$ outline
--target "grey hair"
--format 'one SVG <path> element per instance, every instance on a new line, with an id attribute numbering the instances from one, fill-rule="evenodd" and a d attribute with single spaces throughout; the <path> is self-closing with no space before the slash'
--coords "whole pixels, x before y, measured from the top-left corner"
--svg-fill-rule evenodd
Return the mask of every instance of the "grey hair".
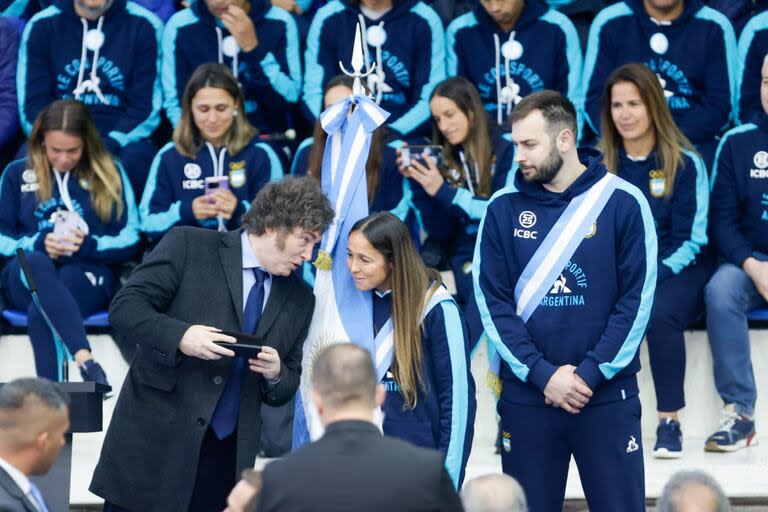
<path id="1" fill-rule="evenodd" d="M 710 474 L 700 470 L 681 470 L 672 475 L 664 487 L 656 505 L 656 512 L 676 512 L 680 510 L 677 496 L 680 491 L 691 485 L 699 485 L 711 490 L 716 497 L 716 512 L 731 512 L 730 502 L 719 484 Z"/>
<path id="2" fill-rule="evenodd" d="M 0 412 L 16 412 L 24 408 L 27 402 L 30 397 L 35 397 L 47 407 L 52 409 L 59 410 L 68 407 L 70 403 L 69 396 L 58 388 L 54 383 L 45 379 L 37 378 L 20 378 L 5 384 L 0 387 Z"/>
<path id="3" fill-rule="evenodd" d="M 461 492 L 462 503 L 466 512 L 527 512 L 528 508 L 524 491 L 518 482 L 511 476 L 500 473 L 486 475 L 475 478 L 465 484 Z"/>

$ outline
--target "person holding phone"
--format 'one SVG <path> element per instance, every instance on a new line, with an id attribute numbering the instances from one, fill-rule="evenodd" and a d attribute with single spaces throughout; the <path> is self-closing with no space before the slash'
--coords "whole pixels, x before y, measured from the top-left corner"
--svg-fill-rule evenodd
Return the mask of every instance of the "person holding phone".
<path id="1" fill-rule="evenodd" d="M 27 158 L 10 163 L 0 179 L 0 253 L 6 260 L 0 276 L 3 287 L 3 297 L 7 305 L 27 312 L 29 334 L 33 347 L 38 376 L 58 381 L 57 351 L 53 336 L 33 302 L 20 272 L 20 265 L 15 253 L 18 248 L 25 249 L 32 275 L 37 285 L 40 302 L 80 369 L 83 379 L 108 384 L 103 369 L 93 358 L 83 325 L 83 317 L 105 308 L 111 300 L 115 284 L 114 267 L 133 257 L 138 241 L 139 218 L 132 189 L 121 164 L 109 155 L 93 123 L 90 113 L 82 103 L 74 100 L 58 100 L 44 108 L 36 120 L 27 143 Z"/>
<path id="2" fill-rule="evenodd" d="M 436 249 L 454 274 L 458 298 L 463 307 L 469 327 L 471 346 L 475 345 L 483 331 L 475 303 L 470 271 L 478 226 L 491 194 L 509 184 L 514 175 L 513 168 L 514 146 L 490 123 L 476 88 L 464 77 L 453 77 L 437 85 L 430 101 L 433 130 L 432 143 L 442 147 L 443 166 L 439 168 L 435 158 L 422 158 L 410 151 L 410 165 L 405 166 L 401 155 L 398 163 L 402 174 L 408 178 L 408 185 L 411 189 L 413 206 L 429 237 L 424 250 Z"/>
<path id="3" fill-rule="evenodd" d="M 460 488 L 473 439 L 476 408 L 475 385 L 470 370 L 468 335 L 463 316 L 451 296 L 442 285 L 439 273 L 425 266 L 414 246 L 407 227 L 391 213 L 379 212 L 359 220 L 351 229 L 348 241 L 348 265 L 356 286 L 359 290 L 372 292 L 374 329 L 377 347 L 386 344 L 389 336 L 393 340 L 389 367 L 379 364 L 379 350 L 376 358 L 381 380 L 387 393 L 383 406 L 384 419 L 383 434 L 401 438 L 418 446 L 439 450 L 444 454 L 446 469 L 456 488 Z"/>
<path id="4" fill-rule="evenodd" d="M 182 101 L 182 113 L 173 135 L 173 141 L 164 146 L 155 157 L 139 207 L 142 229 L 155 243 L 173 226 L 189 225 L 226 231 L 239 228 L 240 220 L 258 191 L 268 182 L 280 179 L 283 174 L 283 168 L 277 155 L 268 144 L 258 142 L 257 131 L 245 117 L 243 93 L 228 68 L 222 64 L 210 63 L 199 66 L 190 79 Z"/>

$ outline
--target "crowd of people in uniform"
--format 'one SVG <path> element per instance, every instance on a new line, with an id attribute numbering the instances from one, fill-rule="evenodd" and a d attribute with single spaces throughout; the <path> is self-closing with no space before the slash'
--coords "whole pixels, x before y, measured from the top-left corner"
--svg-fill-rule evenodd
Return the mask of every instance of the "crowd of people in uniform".
<path id="1" fill-rule="evenodd" d="M 177 10 L 167 2 L 119 0 L 55 0 L 48 6 L 19 0 L 0 3 L 0 146 L 6 166 L 0 179 L 0 252 L 5 260 L 1 276 L 5 307 L 26 311 L 38 375 L 56 380 L 58 371 L 54 338 L 28 293 L 15 253 L 25 249 L 45 306 L 85 379 L 108 383 L 88 344 L 82 318 L 108 307 L 129 261 L 138 261 L 175 226 L 195 226 L 222 231 L 237 230 L 257 191 L 288 174 L 320 181 L 326 134 L 318 118 L 321 111 L 353 93 L 351 79 L 340 72 L 339 63 L 349 67 L 356 27 L 362 27 L 366 91 L 391 117 L 374 132 L 366 168 L 370 216 L 355 227 L 349 241 L 349 264 L 358 288 L 373 291 L 373 326 L 378 331 L 391 315 L 398 337 L 394 369 L 387 376 L 387 432 L 451 454 L 445 465 L 456 486 L 462 481 L 473 433 L 476 388 L 469 371 L 470 354 L 483 339 L 501 350 L 501 401 L 544 405 L 542 391 L 556 369 L 513 340 L 528 336 L 513 309 L 499 333 L 495 302 L 517 302 L 494 276 L 523 274 L 527 262 L 488 256 L 552 228 L 557 218 L 538 211 L 535 204 L 565 204 L 598 182 L 600 174 L 554 196 L 524 178 L 535 148 L 513 136 L 516 106 L 532 93 L 555 90 L 564 100 L 537 104 L 574 117 L 575 125 L 544 113 L 547 124 L 567 126 L 587 175 L 596 165 L 623 179 L 630 203 L 647 204 L 638 221 L 657 238 L 656 254 L 638 240 L 613 262 L 599 259 L 615 247 L 594 245 L 589 263 L 569 260 L 538 304 L 552 329 L 574 340 L 541 350 L 563 355 L 591 346 L 607 325 L 589 319 L 610 307 L 613 282 L 632 279 L 642 300 L 615 307 L 646 322 L 576 369 L 594 403 L 636 397 L 637 346 L 646 334 L 659 421 L 653 454 L 661 459 L 681 457 L 685 361 L 684 329 L 705 315 L 717 390 L 724 403 L 722 423 L 706 441 L 706 451 L 734 451 L 754 443 L 756 388 L 751 365 L 747 313 L 768 301 L 768 12 L 762 2 L 735 2 L 719 11 L 702 0 L 626 0 L 610 3 L 596 13 L 583 43 L 562 2 L 535 0 L 480 0 L 474 5 L 431 3 L 424 0 L 330 0 L 326 3 L 279 0 L 196 0 Z M 456 301 L 416 316 L 425 293 L 441 279 L 431 268 L 453 272 Z M 631 269 L 652 256 L 656 268 L 653 288 Z M 500 199 L 512 193 L 531 198 L 531 208 L 506 210 Z M 630 233 L 632 214 L 618 215 L 614 227 L 595 223 L 594 229 Z M 562 155 L 553 149 L 538 170 L 562 168 Z M 504 458 L 510 434 L 503 411 L 498 446 Z M 309 286 L 315 281 L 311 265 L 298 269 Z M 427 144 L 440 158 L 417 154 Z M 545 420 L 532 413 L 531 426 Z M 421 428 L 405 425 L 416 417 Z"/>

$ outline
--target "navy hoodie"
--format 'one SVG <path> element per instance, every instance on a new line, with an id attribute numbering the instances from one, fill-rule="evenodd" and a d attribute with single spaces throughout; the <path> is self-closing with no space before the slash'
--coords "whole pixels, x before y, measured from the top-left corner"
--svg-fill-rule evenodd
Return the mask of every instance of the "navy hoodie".
<path id="1" fill-rule="evenodd" d="M 0 178 L 0 201 L 4 206 L 0 211 L 0 256 L 7 258 L 13 257 L 17 248 L 45 252 L 44 241 L 47 234 L 53 231 L 52 215 L 55 211 L 67 209 L 53 177 L 52 197 L 42 203 L 36 198 L 37 178 L 24 158 L 10 163 Z M 87 224 L 89 230 L 79 251 L 61 260 L 79 260 L 111 265 L 130 260 L 135 253 L 139 240 L 139 219 L 133 192 L 121 164 L 114 162 L 122 177 L 123 193 L 122 198 L 124 206 L 122 216 L 118 218 L 115 211 L 108 222 L 104 222 L 97 216 L 90 199 L 89 184 L 73 175 L 67 182 L 67 187 L 74 209 Z"/>
<path id="2" fill-rule="evenodd" d="M 97 90 L 84 91 L 78 99 L 87 105 L 97 128 L 109 148 L 113 151 L 132 142 L 148 138 L 160 122 L 161 91 L 158 73 L 159 60 L 159 43 L 162 26 L 160 20 L 151 12 L 130 1 L 116 0 L 104 15 L 102 30 L 104 37 L 96 66 Z M 92 62 L 95 52 L 88 49 L 85 63 L 81 63 L 81 53 L 84 46 L 83 21 L 87 22 L 88 29 L 96 29 L 99 22 L 82 19 L 75 13 L 73 0 L 57 0 L 55 4 L 36 14 L 30 21 L 25 29 L 20 47 L 17 78 L 17 90 L 22 128 L 29 133 L 36 118 L 43 108 L 57 99 L 75 98 L 74 90 L 92 78 Z"/>
<path id="3" fill-rule="evenodd" d="M 295 21 L 285 10 L 272 6 L 268 0 L 256 0 L 250 4 L 249 14 L 254 25 L 259 42 L 256 48 L 249 52 L 238 51 L 236 73 L 246 100 L 245 109 L 252 124 L 264 132 L 283 131 L 289 127 L 287 119 L 289 107 L 297 102 L 301 91 L 301 77 L 298 34 Z M 191 7 L 174 14 L 168 22 L 163 34 L 162 45 L 163 54 L 162 77 L 165 110 L 174 127 L 181 117 L 181 102 L 188 80 L 199 65 L 210 62 L 220 62 L 235 71 L 234 57 L 226 55 L 222 50 L 228 45 L 221 43 L 231 34 L 208 9 L 204 0 L 193 2 Z M 220 42 L 217 27 L 221 35 Z"/>
<path id="4" fill-rule="evenodd" d="M 406 185 L 411 193 L 412 206 L 419 222 L 428 235 L 448 249 L 450 256 L 461 255 L 471 257 L 474 250 L 478 227 L 490 198 L 471 194 L 468 188 L 455 186 L 445 181 L 434 197 L 430 197 L 418 182 L 409 178 Z M 501 134 L 499 130 L 492 130 L 492 136 L 494 141 L 493 150 L 496 159 L 493 168 L 491 183 L 491 194 L 509 185 L 514 176 L 516 165 L 514 161 L 514 145 Z M 456 147 L 453 155 L 456 162 L 461 162 L 458 152 L 462 148 Z"/>
<path id="5" fill-rule="evenodd" d="M 381 59 L 377 57 L 377 47 L 367 44 L 367 54 L 369 63 L 379 62 L 377 69 L 383 65 L 384 82 L 388 88 L 382 95 L 381 107 L 391 114 L 388 120 L 388 128 L 403 136 L 423 130 L 430 117 L 429 104 L 430 95 L 437 84 L 445 78 L 445 59 L 444 32 L 441 20 L 432 8 L 418 0 L 395 0 L 392 9 L 376 22 L 364 16 L 365 24 L 369 29 L 383 22 L 383 28 L 386 33 L 380 53 Z M 323 90 L 328 80 L 340 74 L 339 61 L 351 71 L 351 59 L 356 27 L 362 14 L 359 7 L 340 0 L 332 0 L 317 11 L 309 30 L 305 60 L 305 73 L 302 108 L 313 124 L 320 113 L 323 100 Z"/>
<path id="6" fill-rule="evenodd" d="M 505 32 L 488 14 L 483 5 L 478 5 L 471 11 L 455 19 L 446 29 L 447 76 L 464 76 L 477 87 L 486 109 L 493 119 L 497 119 L 498 108 L 502 109 L 502 123 L 507 119 L 507 104 L 499 100 L 498 88 L 506 86 L 506 66 L 508 62 L 510 77 L 519 88 L 516 101 L 531 93 L 546 89 L 557 90 L 575 102 L 583 96 L 580 92 L 582 65 L 582 54 L 578 35 L 572 22 L 564 15 L 535 0 L 528 0 L 513 29 Z M 514 30 L 514 40 L 521 46 L 508 46 L 522 49 L 522 53 L 511 60 L 507 61 L 501 51 L 497 54 L 495 40 L 497 36 L 500 50 L 507 41 Z M 497 88 L 497 76 L 501 81 Z M 514 107 L 515 101 L 509 104 Z"/>
<path id="7" fill-rule="evenodd" d="M 738 86 L 739 95 L 738 108 L 738 119 L 743 122 L 748 122 L 755 116 L 763 113 L 760 97 L 760 86 L 762 78 L 762 70 L 764 58 L 768 52 L 768 11 L 755 15 L 746 25 L 742 32 L 738 42 L 738 53 L 739 57 Z"/>
<path id="8" fill-rule="evenodd" d="M 405 402 L 392 372 L 388 371 L 382 382 L 388 392 L 382 408 L 384 415 L 383 429 L 385 434 L 403 439 L 419 446 L 441 451 L 445 457 L 445 467 L 455 486 L 460 489 L 472 444 L 476 409 L 475 385 L 470 369 L 470 364 L 467 327 L 457 305 L 451 300 L 445 300 L 433 307 L 422 323 L 422 373 L 426 389 L 419 389 L 414 409 L 405 409 Z M 383 294 L 375 292 L 373 296 L 373 318 L 375 330 L 379 330 L 391 315 L 392 296 L 390 292 Z"/>
<path id="9" fill-rule="evenodd" d="M 181 155 L 172 142 L 165 145 L 158 153 L 153 161 L 139 208 L 141 216 L 142 231 L 148 234 L 151 239 L 158 240 L 174 226 L 197 226 L 218 229 L 218 219 L 197 220 L 193 214 L 192 201 L 204 193 L 204 179 L 215 175 L 215 169 L 218 165 L 222 149 L 217 152 L 215 162 L 207 146 L 202 146 L 194 160 Z M 229 231 L 239 228 L 242 215 L 246 212 L 258 191 L 269 181 L 278 181 L 283 175 L 283 169 L 278 156 L 268 144 L 252 141 L 236 155 L 225 154 L 220 175 L 229 176 L 229 189 L 239 200 L 231 217 L 224 225 Z"/>
<path id="10" fill-rule="evenodd" d="M 658 241 L 658 280 L 661 281 L 679 273 L 693 263 L 707 243 L 707 222 L 709 206 L 709 181 L 706 168 L 700 156 L 690 151 L 685 151 L 682 164 L 677 170 L 671 198 L 663 196 L 666 182 L 656 162 L 655 151 L 642 160 L 631 160 L 621 148 L 617 174 L 642 191 L 651 208 L 655 224 Z"/>
<path id="11" fill-rule="evenodd" d="M 728 123 L 732 112 L 736 107 L 736 80 L 737 54 L 735 34 L 727 18 L 719 12 L 702 4 L 701 0 L 685 0 L 683 13 L 675 20 L 659 25 L 645 11 L 642 0 L 626 0 L 602 9 L 591 25 L 584 64 L 584 82 L 586 89 L 585 111 L 588 128 L 599 135 L 600 101 L 605 83 L 610 73 L 621 65 L 632 62 L 643 62 L 660 77 L 675 122 L 694 144 L 714 144 L 715 138 Z"/>
<path id="12" fill-rule="evenodd" d="M 16 83 L 15 79 L 19 38 L 19 31 L 14 22 L 7 18 L 0 16 L 0 150 L 4 149 L 8 144 L 15 140 L 19 128 L 18 121 L 18 111 L 16 93 Z"/>
<path id="13" fill-rule="evenodd" d="M 735 128 L 726 133 L 719 145 L 712 173 L 711 205 L 710 214 L 710 233 L 712 241 L 721 256 L 734 265 L 741 267 L 744 261 L 755 252 L 768 253 L 768 116 L 764 113 L 753 118 L 753 123 L 748 123 Z"/>
<path id="14" fill-rule="evenodd" d="M 588 169 L 563 193 L 550 192 L 538 183 L 527 183 L 517 172 L 513 187 L 504 188 L 492 198 L 480 227 L 472 270 L 476 299 L 486 333 L 501 356 L 502 401 L 514 403 L 545 406 L 543 389 L 559 366 L 571 364 L 594 392 L 588 406 L 624 399 L 638 394 L 636 374 L 640 367 L 638 353 L 651 314 L 656 283 L 657 243 L 652 214 L 645 197 L 636 187 L 621 179 L 593 226 L 561 273 L 562 288 L 554 285 L 525 324 L 517 314 L 514 291 L 523 270 L 572 199 L 587 190 L 607 174 L 600 153 L 591 149 L 579 150 L 580 160 Z"/>

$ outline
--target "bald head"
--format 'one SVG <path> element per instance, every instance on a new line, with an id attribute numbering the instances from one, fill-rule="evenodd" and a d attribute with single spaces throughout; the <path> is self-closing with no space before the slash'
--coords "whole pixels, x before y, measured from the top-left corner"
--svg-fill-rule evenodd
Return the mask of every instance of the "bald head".
<path id="1" fill-rule="evenodd" d="M 339 343 L 326 348 L 321 352 L 315 360 L 311 378 L 312 388 L 322 399 L 324 404 L 328 407 L 335 410 L 347 408 L 363 407 L 371 411 L 376 405 L 376 388 L 378 383 L 376 374 L 370 354 L 365 350 L 351 343 Z"/>
<path id="2" fill-rule="evenodd" d="M 64 433 L 69 429 L 69 417 L 68 413 L 69 397 L 51 382 L 44 379 L 25 378 L 15 380 L 0 387 L 0 456 L 12 462 L 19 469 L 28 474 L 37 474 L 46 472 L 56 457 L 64 441 Z"/>
<path id="3" fill-rule="evenodd" d="M 466 483 L 463 487 L 461 494 L 463 505 L 466 512 L 524 512 L 528 510 L 527 503 L 523 489 L 515 479 L 505 474 L 491 474 L 476 478 Z"/>
<path id="4" fill-rule="evenodd" d="M 731 508 L 728 500 L 718 483 L 709 475 L 701 471 L 680 471 L 674 474 L 665 486 L 657 503 L 657 512 L 729 512 Z"/>

